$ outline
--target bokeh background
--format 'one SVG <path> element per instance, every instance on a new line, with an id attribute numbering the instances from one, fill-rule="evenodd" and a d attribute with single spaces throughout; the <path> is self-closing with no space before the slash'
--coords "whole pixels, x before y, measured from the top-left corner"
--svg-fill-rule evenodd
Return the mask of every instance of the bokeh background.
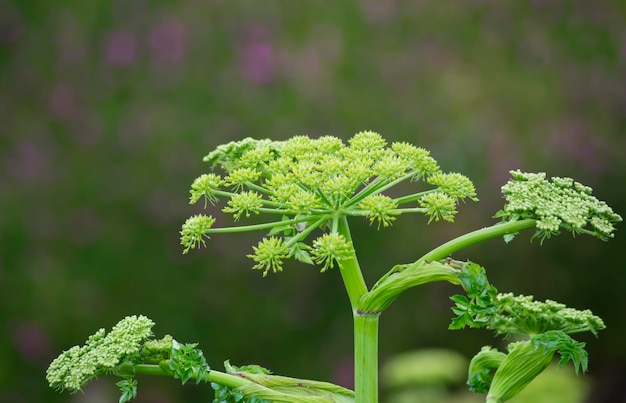
<path id="1" fill-rule="evenodd" d="M 492 216 L 502 205 L 499 187 L 508 180 L 508 170 L 544 171 L 553 176 L 570 176 L 590 186 L 620 214 L 626 214 L 626 3 L 616 1 L 374 1 L 255 1 L 94 0 L 88 1 L 0 0 L 0 402 L 93 402 L 118 400 L 111 378 L 91 384 L 82 395 L 60 394 L 46 387 L 45 368 L 57 354 L 129 314 L 144 314 L 156 321 L 156 334 L 169 333 L 182 342 L 199 342 L 211 366 L 218 367 L 228 357 L 234 364 L 259 363 L 281 374 L 334 381 L 351 387 L 351 319 L 349 305 L 337 271 L 320 274 L 312 267 L 290 262 L 282 274 L 262 279 L 245 256 L 262 234 L 215 235 L 206 248 L 183 256 L 178 233 L 181 223 L 199 208 L 187 205 L 189 184 L 208 169 L 200 159 L 217 145 L 245 137 L 284 139 L 297 134 L 330 134 L 346 139 L 362 129 L 378 131 L 390 141 L 408 141 L 431 150 L 444 170 L 463 172 L 475 181 L 481 202 L 462 205 L 456 223 L 428 223 L 424 217 L 406 217 L 379 233 L 363 219 L 351 223 L 369 285 L 395 263 L 408 263 L 449 238 L 492 223 Z M 608 328 L 596 338 L 583 336 L 590 352 L 589 403 L 626 402 L 626 296 L 626 230 L 622 224 L 611 242 L 564 234 L 541 245 L 522 235 L 508 246 L 498 239 L 471 248 L 454 257 L 483 263 L 498 289 L 555 299 L 579 308 L 589 308 L 605 319 Z M 491 334 L 477 330 L 447 332 L 453 287 L 436 283 L 407 292 L 382 316 L 380 361 L 410 349 L 447 347 L 470 358 L 483 344 L 505 345 Z M 179 381 L 141 378 L 138 402 L 207 402 L 208 387 L 179 386 Z"/>

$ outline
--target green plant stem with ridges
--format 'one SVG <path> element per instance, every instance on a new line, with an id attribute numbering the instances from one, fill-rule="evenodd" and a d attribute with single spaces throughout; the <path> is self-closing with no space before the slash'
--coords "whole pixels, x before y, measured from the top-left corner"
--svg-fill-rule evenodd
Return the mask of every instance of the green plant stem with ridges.
<path id="1" fill-rule="evenodd" d="M 358 300 L 368 291 L 356 256 L 353 251 L 353 256 L 348 259 L 343 259 L 339 262 L 341 273 L 350 301 L 353 312 L 355 368 L 355 391 L 356 403 L 378 403 L 378 331 L 379 315 L 362 314 L 357 308 Z M 352 240 L 346 216 L 337 219 L 337 232 L 342 235 L 352 244 Z"/>
<path id="2" fill-rule="evenodd" d="M 169 377 L 173 376 L 172 372 L 164 369 L 160 366 L 155 364 L 139 364 L 134 366 L 130 365 L 124 365 L 119 368 L 119 374 L 132 376 L 137 375 L 168 376 Z M 206 382 L 215 382 L 232 388 L 236 388 L 244 386 L 252 382 L 239 376 L 233 375 L 218 371 L 212 370 L 207 372 L 207 378 L 202 380 Z"/>
<path id="3" fill-rule="evenodd" d="M 378 402 L 378 340 L 379 314 L 366 314 L 356 311 L 354 314 L 354 328 L 355 380 L 355 389 L 356 403 L 374 403 Z"/>
<path id="4" fill-rule="evenodd" d="M 292 219 L 280 221 L 276 221 L 267 223 L 251 225 L 241 226 L 237 226 L 218 228 L 211 228 L 207 230 L 207 234 L 225 233 L 246 232 L 252 231 L 261 230 L 271 229 L 278 226 L 284 226 L 304 222 L 310 221 L 317 217 L 311 216 L 300 216 L 300 217 Z"/>
<path id="5" fill-rule="evenodd" d="M 368 292 L 354 249 L 350 258 L 342 259 L 339 262 L 340 270 L 346 291 L 347 291 L 353 312 L 356 312 L 360 297 Z M 352 239 L 346 217 L 339 217 L 336 221 L 337 233 L 344 236 L 347 241 L 352 245 Z"/>
<path id="6" fill-rule="evenodd" d="M 525 219 L 514 221 L 502 222 L 489 227 L 479 229 L 458 237 L 447 242 L 434 249 L 423 256 L 415 263 L 423 261 L 434 261 L 446 258 L 453 253 L 472 245 L 476 244 L 489 239 L 500 237 L 510 234 L 515 234 L 523 230 L 536 228 L 536 220 L 532 219 Z"/>

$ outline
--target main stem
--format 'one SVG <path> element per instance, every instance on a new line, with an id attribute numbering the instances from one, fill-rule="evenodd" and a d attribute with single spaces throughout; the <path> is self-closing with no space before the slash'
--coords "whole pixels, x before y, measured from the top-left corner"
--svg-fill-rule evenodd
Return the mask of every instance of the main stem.
<path id="1" fill-rule="evenodd" d="M 374 403 L 378 402 L 378 338 L 379 314 L 361 314 L 357 311 L 354 315 L 354 350 L 355 358 L 354 362 L 355 368 L 355 398 L 356 403 Z"/>
<path id="2" fill-rule="evenodd" d="M 359 299 L 368 292 L 356 255 L 353 250 L 352 256 L 339 262 L 342 276 L 350 301 L 353 313 L 354 337 L 354 343 L 355 399 L 356 403 L 378 403 L 378 334 L 379 314 L 366 314 L 358 310 Z M 352 244 L 352 240 L 346 216 L 338 220 L 337 232 L 342 235 Z"/>

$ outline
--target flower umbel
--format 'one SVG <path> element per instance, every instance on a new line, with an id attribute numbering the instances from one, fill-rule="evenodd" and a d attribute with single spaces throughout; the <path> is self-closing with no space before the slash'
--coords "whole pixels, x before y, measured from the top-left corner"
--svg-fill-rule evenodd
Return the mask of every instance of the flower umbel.
<path id="1" fill-rule="evenodd" d="M 370 131 L 363 131 L 356 134 L 345 143 L 337 137 L 325 136 L 314 139 L 307 136 L 296 136 L 284 141 L 259 140 L 248 138 L 219 146 L 203 159 L 224 170 L 223 177 L 215 173 L 201 175 L 192 185 L 190 201 L 194 203 L 203 197 L 213 205 L 218 198 L 228 198 L 222 212 L 233 214 L 234 221 L 263 213 L 278 218 L 262 224 L 225 228 L 211 228 L 213 221 L 197 216 L 184 224 L 181 240 L 186 252 L 202 244 L 211 232 L 234 232 L 269 229 L 269 235 L 281 239 L 289 251 L 274 256 L 254 254 L 257 269 L 280 271 L 282 259 L 293 258 L 308 263 L 312 262 L 306 249 L 315 249 L 317 261 L 323 264 L 325 270 L 331 267 L 336 258 L 329 250 L 321 251 L 319 241 L 314 245 L 307 239 L 315 229 L 334 233 L 338 222 L 346 217 L 366 216 L 372 225 L 376 220 L 378 229 L 389 226 L 403 213 L 426 213 L 431 221 L 452 221 L 457 211 L 457 201 L 468 198 L 477 201 L 473 184 L 461 174 L 442 174 L 437 163 L 426 150 L 401 142 L 388 143 L 380 134 Z M 397 198 L 383 195 L 390 188 L 402 182 L 412 183 L 418 179 L 427 179 L 426 187 Z M 288 228 L 299 228 L 296 233 Z"/>
<path id="2" fill-rule="evenodd" d="M 595 315 L 589 310 L 577 310 L 552 300 L 540 301 L 534 301 L 532 296 L 515 296 L 511 293 L 497 294 L 496 303 L 498 310 L 487 328 L 494 330 L 499 334 L 513 334 L 534 335 L 555 330 L 562 331 L 567 334 L 589 331 L 596 335 L 598 331 L 604 329 L 605 325 L 601 318 Z"/>
<path id="3" fill-rule="evenodd" d="M 51 363 L 46 373 L 46 377 L 51 387 L 76 391 L 80 390 L 87 383 L 99 375 L 112 370 L 125 359 L 135 356 L 140 350 L 142 342 L 151 337 L 154 322 L 145 316 L 130 316 L 120 321 L 107 335 L 103 328 L 88 338 L 85 345 L 81 347 L 75 346 L 58 357 Z"/>
<path id="4" fill-rule="evenodd" d="M 400 214 L 394 211 L 398 205 L 396 201 L 389 197 L 384 195 L 376 195 L 365 198 L 358 206 L 363 209 L 366 215 L 370 220 L 370 224 L 373 224 L 374 220 L 378 222 L 378 227 L 379 229 L 381 224 L 385 227 L 389 226 L 395 220 L 394 216 Z"/>
<path id="5" fill-rule="evenodd" d="M 224 207 L 223 211 L 229 213 L 233 213 L 233 216 L 237 221 L 244 213 L 246 217 L 250 217 L 251 213 L 259 214 L 259 210 L 263 205 L 262 198 L 258 193 L 251 191 L 245 191 L 238 194 L 233 195 L 231 199 L 228 203 L 228 207 Z"/>
<path id="6" fill-rule="evenodd" d="M 426 213 L 429 217 L 429 224 L 432 220 L 437 221 L 441 219 L 450 222 L 454 221 L 454 218 L 457 212 L 455 199 L 441 192 L 435 192 L 424 195 L 419 201 L 420 206 L 426 209 Z"/>
<path id="7" fill-rule="evenodd" d="M 537 231 L 535 236 L 544 239 L 558 233 L 561 228 L 576 234 L 581 233 L 589 234 L 604 240 L 613 237 L 615 223 L 622 221 L 622 217 L 614 212 L 605 202 L 599 200 L 591 194 L 592 189 L 569 178 L 554 177 L 550 181 L 546 179 L 546 173 L 524 173 L 518 170 L 510 172 L 513 179 L 503 186 L 502 190 L 507 202 L 503 209 L 496 216 L 508 220 L 526 219 L 528 218 L 537 220 Z"/>
<path id="8" fill-rule="evenodd" d="M 478 201 L 473 183 L 465 176 L 458 173 L 440 173 L 433 175 L 427 179 L 428 183 L 436 186 L 444 193 L 456 200 L 463 200 L 468 198 L 474 201 Z"/>
<path id="9" fill-rule="evenodd" d="M 191 187 L 190 194 L 190 204 L 194 204 L 202 197 L 204 197 L 206 206 L 207 201 L 214 205 L 217 200 L 215 192 L 223 183 L 222 179 L 217 174 L 204 174 L 195 179 Z"/>
<path id="10" fill-rule="evenodd" d="M 246 255 L 257 263 L 253 267 L 253 269 L 263 270 L 263 276 L 265 277 L 270 269 L 275 273 L 282 271 L 282 261 L 289 256 L 289 250 L 288 246 L 284 244 L 282 238 L 270 237 L 260 241 L 257 247 L 253 247 L 254 254 Z"/>
<path id="11" fill-rule="evenodd" d="M 181 236 L 181 244 L 186 247 L 183 253 L 187 253 L 190 249 L 194 249 L 201 244 L 205 246 L 205 242 L 204 238 L 208 238 L 208 233 L 215 221 L 213 217 L 200 214 L 188 218 L 184 224 L 180 232 Z"/>
<path id="12" fill-rule="evenodd" d="M 352 255 L 353 251 L 351 244 L 347 241 L 343 235 L 333 233 L 329 234 L 325 234 L 313 241 L 313 246 L 311 254 L 314 261 L 318 264 L 323 265 L 321 272 L 324 272 L 330 268 L 334 268 L 334 262 L 339 260 L 348 258 Z"/>

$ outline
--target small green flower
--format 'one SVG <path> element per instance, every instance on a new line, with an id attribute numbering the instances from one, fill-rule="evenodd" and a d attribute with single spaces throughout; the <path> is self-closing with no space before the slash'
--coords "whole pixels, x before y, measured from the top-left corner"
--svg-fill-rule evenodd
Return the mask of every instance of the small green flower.
<path id="1" fill-rule="evenodd" d="M 320 207 L 321 203 L 320 198 L 316 195 L 310 192 L 299 189 L 288 199 L 285 205 L 290 211 L 298 215 L 307 215 L 311 214 L 311 211 Z"/>
<path id="2" fill-rule="evenodd" d="M 259 214 L 259 210 L 263 205 L 262 196 L 255 192 L 251 191 L 245 191 L 232 196 L 228 203 L 228 207 L 223 208 L 223 211 L 227 213 L 233 213 L 234 220 L 238 220 L 245 212 L 246 217 L 250 217 L 251 213 Z"/>
<path id="3" fill-rule="evenodd" d="M 429 223 L 433 220 L 438 221 L 441 219 L 452 223 L 457 212 L 455 199 L 439 191 L 425 194 L 419 201 L 420 206 L 426 209 L 426 213 L 430 218 Z"/>
<path id="4" fill-rule="evenodd" d="M 325 154 L 334 154 L 340 150 L 345 147 L 341 139 L 330 135 L 326 135 L 320 137 L 314 141 L 314 146 L 320 153 Z"/>
<path id="5" fill-rule="evenodd" d="M 354 135 L 349 141 L 350 147 L 356 150 L 364 150 L 376 153 L 383 150 L 387 143 L 380 134 L 370 131 L 363 131 Z"/>
<path id="6" fill-rule="evenodd" d="M 298 135 L 293 137 L 283 142 L 282 141 L 281 154 L 291 160 L 291 159 L 295 158 L 299 159 L 315 150 L 314 143 L 312 139 L 307 136 L 303 135 Z"/>
<path id="7" fill-rule="evenodd" d="M 213 204 L 218 200 L 214 192 L 219 189 L 223 182 L 220 176 L 212 173 L 210 174 L 204 174 L 194 180 L 190 190 L 190 204 L 195 204 L 203 196 L 205 200 L 205 208 L 207 201 Z"/>
<path id="8" fill-rule="evenodd" d="M 375 175 L 383 179 L 394 180 L 399 178 L 412 169 L 408 161 L 398 156 L 389 153 L 385 153 L 372 168 Z"/>
<path id="9" fill-rule="evenodd" d="M 398 207 L 396 202 L 390 197 L 383 195 L 376 195 L 365 198 L 359 205 L 359 207 L 366 211 L 366 215 L 370 220 L 371 225 L 376 219 L 379 229 L 381 224 L 385 227 L 389 226 L 395 219 L 394 215 L 398 215 L 399 213 L 392 211 Z"/>
<path id="10" fill-rule="evenodd" d="M 194 249 L 201 244 L 205 246 L 205 242 L 204 238 L 209 238 L 208 233 L 215 221 L 213 217 L 200 214 L 188 218 L 183 225 L 180 232 L 181 236 L 181 244 L 186 247 L 183 253 L 188 253 L 189 249 Z"/>
<path id="11" fill-rule="evenodd" d="M 252 269 L 263 270 L 263 276 L 265 277 L 270 269 L 275 273 L 282 271 L 282 261 L 289 257 L 289 247 L 285 245 L 282 238 L 274 237 L 265 238 L 260 241 L 257 247 L 253 247 L 254 254 L 248 255 L 247 256 L 256 262 Z"/>
<path id="12" fill-rule="evenodd" d="M 267 166 L 270 161 L 274 159 L 278 150 L 275 148 L 276 144 L 270 140 L 265 140 L 254 147 L 248 150 L 243 153 L 238 161 L 238 166 L 255 170 L 261 169 L 262 170 Z M 228 171 L 233 171 L 233 169 Z"/>
<path id="13" fill-rule="evenodd" d="M 285 207 L 291 200 L 294 195 L 303 190 L 299 186 L 294 183 L 282 183 L 277 185 L 272 185 L 272 194 L 270 195 L 270 199 L 275 202 L 281 207 Z"/>
<path id="14" fill-rule="evenodd" d="M 440 169 L 436 161 L 430 156 L 430 152 L 424 149 L 405 142 L 393 142 L 391 149 L 399 156 L 406 159 L 416 173 L 414 176 L 415 179 L 419 179 L 439 173 Z"/>
<path id="15" fill-rule="evenodd" d="M 310 189 L 314 189 L 320 185 L 325 179 L 324 177 L 318 169 L 318 164 L 312 161 L 300 161 L 292 167 L 292 173 L 291 178 L 294 184 L 306 187 Z"/>
<path id="16" fill-rule="evenodd" d="M 473 183 L 465 176 L 458 173 L 450 173 L 446 174 L 442 173 L 433 175 L 427 179 L 428 183 L 438 187 L 443 192 L 452 198 L 458 200 L 464 200 L 465 198 L 469 198 L 474 201 L 478 201 Z"/>
<path id="17" fill-rule="evenodd" d="M 334 262 L 349 258 L 353 254 L 353 249 L 350 243 L 346 240 L 344 236 L 336 233 L 332 233 L 330 234 L 324 234 L 313 241 L 311 254 L 314 260 L 317 264 L 324 265 L 320 272 L 324 272 L 330 268 L 334 268 Z"/>
<path id="18" fill-rule="evenodd" d="M 249 168 L 240 168 L 232 171 L 229 175 L 224 178 L 224 182 L 227 186 L 234 187 L 238 191 L 242 190 L 244 186 L 248 183 L 255 183 L 260 178 L 261 172 L 255 169 Z"/>
<path id="19" fill-rule="evenodd" d="M 248 137 L 239 141 L 230 142 L 219 146 L 213 151 L 204 157 L 202 161 L 211 163 L 214 168 L 217 164 L 228 171 L 241 167 L 257 168 L 257 160 L 252 163 L 255 166 L 250 166 L 252 158 L 252 154 L 247 156 L 247 160 L 242 162 L 241 160 L 244 154 L 251 150 L 259 148 L 269 147 L 269 145 L 275 143 L 267 139 L 259 140 Z M 271 147 L 269 151 L 271 152 Z"/>
<path id="20" fill-rule="evenodd" d="M 331 200 L 332 206 L 330 207 L 337 207 L 351 196 L 355 185 L 354 180 L 346 175 L 339 174 L 328 178 L 319 185 L 319 190 Z"/>

